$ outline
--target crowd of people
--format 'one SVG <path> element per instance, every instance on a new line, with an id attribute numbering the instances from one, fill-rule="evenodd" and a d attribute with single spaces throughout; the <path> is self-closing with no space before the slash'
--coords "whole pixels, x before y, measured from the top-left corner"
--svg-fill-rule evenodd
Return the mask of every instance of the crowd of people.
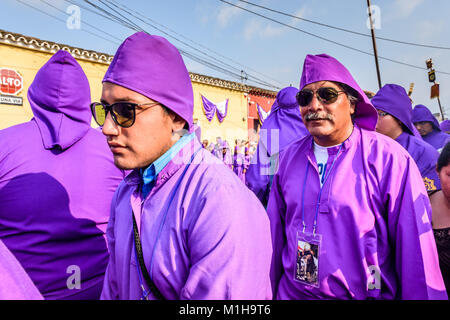
<path id="1" fill-rule="evenodd" d="M 193 123 L 193 91 L 189 74 L 178 50 L 164 38 L 138 31 L 120 45 L 102 81 L 103 87 L 99 102 L 90 103 L 89 83 L 79 64 L 68 52 L 58 50 L 38 72 L 28 91 L 28 97 L 34 116 L 30 122 L 0 130 L 0 292 L 0 299 L 195 299 L 272 299 L 291 300 L 314 299 L 448 299 L 450 260 L 450 148 L 449 121 L 439 124 L 426 106 L 414 106 L 404 89 L 397 84 L 386 84 L 370 100 L 346 67 L 328 54 L 306 55 L 299 87 L 286 87 L 278 92 L 270 114 L 261 128 L 257 148 L 246 141 L 236 139 L 233 153 L 229 142 L 218 137 L 214 143 L 199 139 Z M 92 115 L 100 129 L 90 128 Z"/>

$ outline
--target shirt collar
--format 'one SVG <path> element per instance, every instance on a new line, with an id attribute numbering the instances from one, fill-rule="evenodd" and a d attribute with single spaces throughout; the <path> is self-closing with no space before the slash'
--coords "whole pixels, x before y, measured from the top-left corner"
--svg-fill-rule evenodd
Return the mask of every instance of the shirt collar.
<path id="1" fill-rule="evenodd" d="M 150 184 L 156 177 L 181 149 L 185 147 L 188 143 L 194 139 L 196 133 L 191 133 L 183 136 L 167 151 L 145 169 L 140 168 L 140 175 L 144 185 Z"/>

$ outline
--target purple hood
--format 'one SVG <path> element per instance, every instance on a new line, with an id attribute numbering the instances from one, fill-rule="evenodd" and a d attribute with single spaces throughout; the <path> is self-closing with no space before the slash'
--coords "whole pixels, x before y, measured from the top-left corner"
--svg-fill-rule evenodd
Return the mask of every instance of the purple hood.
<path id="1" fill-rule="evenodd" d="M 182 58 L 177 48 L 170 43 L 165 38 L 148 34 L 144 32 L 137 32 L 126 39 L 119 47 L 104 77 L 103 82 L 110 82 L 132 90 L 162 104 L 177 114 L 185 120 L 189 126 L 190 132 L 193 132 L 193 91 L 190 77 Z"/>
<path id="2" fill-rule="evenodd" d="M 413 123 L 420 122 L 429 121 L 427 122 L 432 122 L 433 128 L 438 131 L 441 131 L 440 126 L 437 120 L 426 106 L 420 104 L 415 106 L 412 112 L 412 121 Z"/>
<path id="3" fill-rule="evenodd" d="M 445 132 L 450 131 L 450 120 L 445 120 L 440 123 L 440 129 Z"/>
<path id="4" fill-rule="evenodd" d="M 412 121 L 412 107 L 410 99 L 407 94 L 404 88 L 398 85 L 394 84 L 387 84 L 382 87 L 372 99 L 371 102 L 375 108 L 381 110 L 390 114 L 403 123 L 407 130 L 410 135 L 414 135 L 415 130 Z"/>
<path id="5" fill-rule="evenodd" d="M 336 59 L 326 54 L 322 54 L 318 55 L 307 55 L 304 62 L 300 85 L 300 91 L 307 85 L 319 81 L 331 81 L 343 83 L 349 86 L 358 92 L 359 101 L 356 105 L 356 109 L 354 121 L 359 127 L 374 131 L 375 129 L 378 117 L 376 110 L 372 105 L 364 92 L 356 82 L 348 70 Z"/>
<path id="6" fill-rule="evenodd" d="M 86 134 L 90 127 L 91 114 L 89 109 L 90 99 L 90 88 L 87 78 L 78 62 L 66 51 L 60 50 L 50 58 L 48 62 L 38 71 L 35 78 L 28 91 L 28 99 L 36 122 L 39 128 L 44 146 L 47 150 L 58 146 L 63 150 L 68 148 L 83 137 Z"/>
<path id="7" fill-rule="evenodd" d="M 271 111 L 261 128 L 267 130 L 267 139 L 259 139 L 265 146 L 270 156 L 282 150 L 292 142 L 309 134 L 302 120 L 298 104 L 296 100 L 296 96 L 298 89 L 294 87 L 287 87 L 280 90 L 277 95 L 275 102 L 272 106 Z M 279 129 L 279 147 L 272 146 L 271 129 Z"/>

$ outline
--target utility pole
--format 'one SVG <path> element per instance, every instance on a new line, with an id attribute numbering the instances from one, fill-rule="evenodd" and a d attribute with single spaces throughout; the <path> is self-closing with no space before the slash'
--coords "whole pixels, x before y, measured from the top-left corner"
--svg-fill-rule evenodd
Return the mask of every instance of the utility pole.
<path id="1" fill-rule="evenodd" d="M 375 60 L 377 75 L 379 88 L 380 90 L 382 86 L 378 60 L 377 50 L 375 36 L 374 28 L 372 18 L 371 7 L 370 0 L 367 0 L 367 2 L 369 17 L 371 29 L 371 33 L 373 46 Z"/>

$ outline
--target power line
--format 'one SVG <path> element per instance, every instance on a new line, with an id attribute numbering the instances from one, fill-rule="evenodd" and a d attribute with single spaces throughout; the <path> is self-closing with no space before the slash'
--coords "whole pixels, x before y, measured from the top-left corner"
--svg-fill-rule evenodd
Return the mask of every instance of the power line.
<path id="1" fill-rule="evenodd" d="M 217 62 L 229 68 L 231 68 L 239 72 L 240 70 L 230 65 L 195 48 L 173 36 L 148 23 L 137 17 L 134 17 L 163 33 L 188 46 L 208 57 L 213 59 L 215 62 L 208 61 L 204 58 L 202 58 L 194 54 L 181 49 L 177 48 L 181 54 L 187 57 L 208 67 L 220 72 L 225 73 L 237 79 L 241 79 L 241 75 L 226 69 L 222 67 L 217 65 Z M 146 31 L 140 27 L 140 26 L 133 22 L 122 14 L 108 5 L 104 3 L 104 1 L 100 0 L 98 1 L 122 17 L 119 17 L 113 13 L 101 7 L 96 5 L 88 0 L 82 0 L 85 2 L 100 11 L 107 15 L 112 19 L 122 25 L 135 31 Z M 279 89 L 279 87 L 269 83 L 254 76 L 251 76 L 251 81 L 259 84 L 264 86 Z"/>
<path id="2" fill-rule="evenodd" d="M 183 38 L 194 44 L 203 48 L 210 52 L 228 60 L 238 65 L 254 72 L 271 80 L 276 82 L 281 85 L 282 85 L 282 83 L 275 79 L 274 79 L 267 75 L 259 72 L 232 59 L 223 55 L 222 54 L 210 49 L 202 44 L 192 40 L 188 38 L 166 26 L 156 21 L 151 19 L 132 9 L 124 5 L 117 2 L 117 1 L 112 0 L 109 2 L 114 2 L 115 4 L 119 6 L 130 14 L 129 11 L 133 12 L 133 13 L 138 15 L 154 24 L 155 24 L 164 28 L 168 30 L 174 34 Z"/>
<path id="3" fill-rule="evenodd" d="M 164 31 L 157 27 L 156 27 L 152 24 L 148 23 L 135 15 L 132 13 L 122 8 L 121 8 L 114 3 L 116 1 L 110 1 L 112 5 L 113 5 L 117 8 L 126 12 L 131 16 L 139 20 L 157 30 L 168 36 L 168 37 L 172 38 L 186 46 L 202 54 L 207 57 L 212 59 L 218 63 L 225 67 L 230 68 L 235 70 L 235 72 L 241 72 L 241 70 L 227 63 L 220 60 L 215 57 L 210 55 L 199 49 L 191 45 Z M 252 75 L 249 75 L 249 77 L 253 81 L 257 82 L 266 86 L 273 87 L 279 89 L 279 88 L 267 82 Z M 103 3 L 103 1 L 101 0 L 100 1 Z M 113 11 L 117 12 L 116 10 Z"/>
<path id="4" fill-rule="evenodd" d="M 65 24 L 66 24 L 66 21 L 59 18 L 35 7 L 20 0 L 15 0 L 18 2 L 32 9 L 40 12 Z M 112 42 L 118 45 L 121 43 L 117 43 L 103 37 L 95 33 L 91 32 L 87 30 L 82 29 L 81 31 L 85 32 L 100 38 L 109 42 Z"/>
<path id="5" fill-rule="evenodd" d="M 273 9 L 260 5 L 244 0 L 236 0 L 256 7 L 261 8 L 265 10 L 296 19 L 308 22 L 314 24 L 333 29 L 353 34 L 366 37 L 371 37 L 370 35 L 347 29 L 342 28 L 311 20 L 294 15 L 289 14 L 285 12 L 280 11 Z M 381 40 L 387 41 L 395 43 L 408 45 L 429 48 L 446 50 L 450 50 L 450 47 L 439 46 L 422 44 L 404 41 L 377 36 L 376 39 Z"/>
<path id="6" fill-rule="evenodd" d="M 228 4 L 234 7 L 236 7 L 253 14 L 263 18 L 284 26 L 309 35 L 320 39 L 351 50 L 362 53 L 368 55 L 373 56 L 373 54 L 369 52 L 352 47 L 326 38 L 306 31 L 279 21 L 250 10 L 234 4 L 224 0 L 218 0 Z M 381 59 L 393 62 L 399 64 L 422 70 L 427 70 L 426 68 L 413 65 L 389 58 L 378 56 Z M 435 70 L 435 71 L 446 75 L 450 75 L 450 72 L 447 72 Z"/>

